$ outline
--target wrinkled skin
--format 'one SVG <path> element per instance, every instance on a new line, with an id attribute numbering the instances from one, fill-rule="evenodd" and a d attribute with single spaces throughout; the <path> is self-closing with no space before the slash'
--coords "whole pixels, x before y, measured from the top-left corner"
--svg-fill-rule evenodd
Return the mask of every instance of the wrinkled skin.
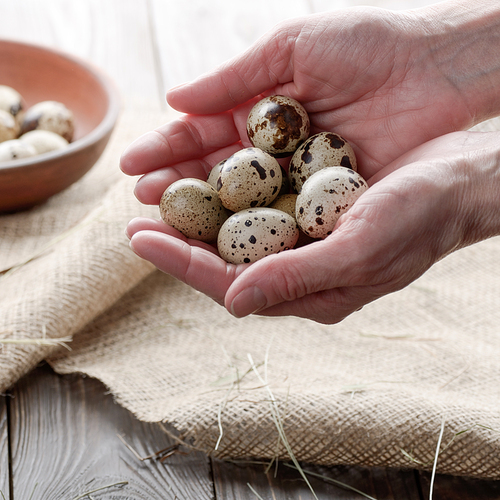
<path id="1" fill-rule="evenodd" d="M 249 146 L 245 124 L 249 110 L 262 95 L 286 94 L 303 103 L 310 116 L 313 133 L 323 130 L 335 131 L 353 143 L 358 160 L 358 171 L 372 186 L 339 221 L 333 234 L 321 242 L 269 257 L 251 265 L 230 265 L 221 260 L 213 246 L 189 240 L 158 220 L 133 219 L 127 229 L 133 251 L 164 271 L 205 293 L 239 317 L 256 312 L 267 315 L 294 315 L 334 324 L 374 299 L 405 287 L 436 262 L 454 250 L 498 233 L 495 200 L 498 187 L 498 133 L 454 132 L 466 128 L 496 112 L 482 109 L 475 95 L 473 83 L 464 78 L 457 84 L 440 61 L 448 61 L 454 52 L 452 40 L 426 36 L 432 11 L 393 13 L 377 9 L 361 8 L 293 20 L 279 25 L 245 53 L 195 81 L 171 90 L 166 97 L 171 106 L 187 114 L 137 139 L 122 155 L 121 169 L 129 175 L 144 175 L 137 183 L 135 194 L 142 203 L 157 204 L 165 188 L 180 177 L 205 178 L 211 167 L 240 148 Z"/>

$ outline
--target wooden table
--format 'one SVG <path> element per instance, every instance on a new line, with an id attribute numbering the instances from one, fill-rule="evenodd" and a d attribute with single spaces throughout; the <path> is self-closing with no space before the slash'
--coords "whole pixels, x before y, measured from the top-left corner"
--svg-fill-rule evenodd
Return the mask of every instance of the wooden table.
<path id="1" fill-rule="evenodd" d="M 145 499 L 287 499 L 314 498 L 297 471 L 282 464 L 268 472 L 263 464 L 227 463 L 211 459 L 200 453 L 180 449 L 174 454 L 148 458 L 162 449 L 175 449 L 175 442 L 160 425 L 144 424 L 116 404 L 100 382 L 78 376 L 57 376 L 46 364 L 25 377 L 7 394 L 0 397 L 0 497 L 8 500 Z M 157 102 L 159 108 L 165 107 L 165 89 L 194 77 L 244 49 L 268 28 L 284 18 L 359 3 L 352 0 L 255 0 L 251 2 L 234 0 L 132 0 L 0 0 L 0 36 L 53 46 L 89 59 L 106 70 L 116 81 L 125 99 L 143 99 Z M 361 493 L 338 486 L 338 481 L 379 500 L 397 499 L 420 500 L 429 498 L 431 474 L 412 471 L 340 466 L 331 468 L 307 467 L 308 471 L 327 477 L 330 481 L 309 476 L 318 499 L 362 499 Z M 437 475 L 433 490 L 434 499 L 500 499 L 500 483 Z M 378 4 L 387 7 L 424 6 L 429 0 L 393 1 L 379 0 Z"/>

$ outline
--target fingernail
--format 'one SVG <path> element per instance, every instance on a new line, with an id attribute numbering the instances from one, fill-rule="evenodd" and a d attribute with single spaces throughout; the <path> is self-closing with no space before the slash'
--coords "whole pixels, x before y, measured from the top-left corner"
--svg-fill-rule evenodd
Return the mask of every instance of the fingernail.
<path id="1" fill-rule="evenodd" d="M 236 296 L 233 300 L 230 307 L 230 311 L 232 315 L 238 318 L 241 318 L 257 312 L 262 309 L 267 305 L 267 299 L 263 292 L 257 287 L 251 287 L 246 289 L 245 289 Z"/>

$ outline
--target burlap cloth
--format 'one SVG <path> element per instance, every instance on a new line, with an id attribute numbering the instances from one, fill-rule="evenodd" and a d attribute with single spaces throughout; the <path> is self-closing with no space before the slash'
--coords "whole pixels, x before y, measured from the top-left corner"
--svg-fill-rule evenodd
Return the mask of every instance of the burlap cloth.
<path id="1" fill-rule="evenodd" d="M 0 270 L 13 269 L 0 275 L 0 336 L 5 339 L 72 338 L 68 349 L 58 346 L 4 344 L 0 354 L 0 392 L 7 389 L 42 360 L 47 359 L 58 373 L 80 372 L 100 379 L 126 408 L 145 421 L 170 423 L 190 444 L 220 457 L 289 457 L 277 435 L 280 426 L 297 459 L 320 464 L 356 464 L 431 469 L 439 436 L 443 432 L 437 467 L 438 472 L 487 478 L 500 478 L 500 238 L 495 238 L 448 256 L 407 289 L 379 300 L 337 325 L 325 326 L 301 319 L 251 317 L 237 320 L 208 298 L 157 270 L 131 253 L 123 229 L 134 215 L 157 215 L 157 208 L 140 206 L 132 194 L 135 179 L 126 178 L 117 167 L 122 150 L 139 135 L 173 117 L 170 112 L 160 113 L 154 106 L 127 104 L 104 156 L 82 180 L 41 206 L 26 212 L 0 217 Z"/>

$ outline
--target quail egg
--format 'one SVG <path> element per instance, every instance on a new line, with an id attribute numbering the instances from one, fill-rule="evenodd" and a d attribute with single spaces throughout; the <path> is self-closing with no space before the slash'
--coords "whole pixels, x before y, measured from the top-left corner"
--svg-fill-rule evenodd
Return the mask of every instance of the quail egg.
<path id="1" fill-rule="evenodd" d="M 297 194 L 284 194 L 277 197 L 269 206 L 269 208 L 273 208 L 284 212 L 295 218 L 295 208 L 296 204 Z"/>
<path id="2" fill-rule="evenodd" d="M 12 139 L 0 143 L 0 162 L 13 160 L 35 156 L 37 153 L 35 149 L 32 145 L 26 144 L 21 141 L 17 139 Z"/>
<path id="3" fill-rule="evenodd" d="M 331 234 L 340 216 L 348 210 L 368 187 L 366 181 L 355 171 L 342 167 L 327 167 L 311 175 L 305 182 L 297 198 L 296 205 L 296 220 L 301 230 L 308 235 L 314 238 L 325 238 Z"/>
<path id="4" fill-rule="evenodd" d="M 229 217 L 220 229 L 217 241 L 217 245 L 220 256 L 227 262 L 237 264 L 254 262 L 270 254 L 275 254 L 293 247 L 297 241 L 299 233 L 295 219 L 287 214 L 278 210 L 267 207 L 259 207 L 251 209 L 246 209 L 236 213 Z"/>
<path id="5" fill-rule="evenodd" d="M 229 214 L 222 204 L 216 191 L 211 185 L 204 181 L 192 178 L 185 178 L 172 183 L 165 191 L 162 196 L 159 207 L 161 219 L 167 224 L 173 227 L 189 238 L 210 242 L 216 241 L 219 230 Z"/>
<path id="6" fill-rule="evenodd" d="M 23 98 L 20 93 L 11 87 L 4 85 L 0 85 L 0 109 L 5 111 L 11 114 L 15 118 L 18 123 L 20 123 L 22 116 L 24 107 L 25 107 Z"/>
<path id="7" fill-rule="evenodd" d="M 281 168 L 282 178 L 282 182 L 281 187 L 279 191 L 278 196 L 284 195 L 286 194 L 290 194 L 291 190 L 291 187 L 287 172 L 282 166 Z"/>
<path id="8" fill-rule="evenodd" d="M 0 143 L 4 141 L 12 140 L 17 138 L 19 131 L 19 127 L 15 119 L 11 114 L 4 110 L 0 110 Z"/>
<path id="9" fill-rule="evenodd" d="M 33 130 L 22 135 L 19 140 L 26 144 L 29 144 L 35 148 L 37 154 L 40 154 L 65 148 L 69 144 L 68 141 L 58 134 L 47 130 Z"/>
<path id="10" fill-rule="evenodd" d="M 256 103 L 249 113 L 247 120 L 247 133 L 252 145 L 261 149 L 276 157 L 290 156 L 297 148 L 309 136 L 310 122 L 307 112 L 299 102 L 289 97 L 279 95 L 275 95 L 263 99 Z"/>
<path id="11" fill-rule="evenodd" d="M 217 181 L 220 174 L 221 169 L 224 164 L 226 160 L 224 159 L 213 166 L 209 173 L 207 178 L 207 182 L 215 189 L 217 190 Z"/>
<path id="12" fill-rule="evenodd" d="M 282 174 L 281 167 L 277 160 L 265 152 L 257 148 L 246 148 L 237 152 L 227 159 L 222 166 L 217 182 L 217 191 L 224 206 L 231 211 L 236 212 L 248 208 L 252 208 L 260 206 L 266 206 L 271 203 L 278 194 L 282 185 Z"/>
<path id="13" fill-rule="evenodd" d="M 296 219 L 296 205 L 298 194 L 285 194 L 277 197 L 269 206 L 269 208 L 273 208 L 284 212 Z M 315 239 L 307 235 L 299 228 L 299 237 L 294 247 L 294 248 L 298 248 L 308 244 L 312 243 Z"/>
<path id="14" fill-rule="evenodd" d="M 357 165 L 355 155 L 352 146 L 342 137 L 332 132 L 321 132 L 312 136 L 303 143 L 295 152 L 289 164 L 289 176 L 291 185 L 294 190 L 299 193 L 306 179 L 319 170 L 326 167 L 337 166 L 342 166 L 357 171 Z"/>
<path id="15" fill-rule="evenodd" d="M 33 130 L 48 130 L 56 133 L 62 136 L 69 142 L 73 139 L 74 131 L 74 117 L 72 112 L 62 103 L 55 101 L 42 101 L 28 108 L 24 116 L 21 126 L 21 135 Z"/>

